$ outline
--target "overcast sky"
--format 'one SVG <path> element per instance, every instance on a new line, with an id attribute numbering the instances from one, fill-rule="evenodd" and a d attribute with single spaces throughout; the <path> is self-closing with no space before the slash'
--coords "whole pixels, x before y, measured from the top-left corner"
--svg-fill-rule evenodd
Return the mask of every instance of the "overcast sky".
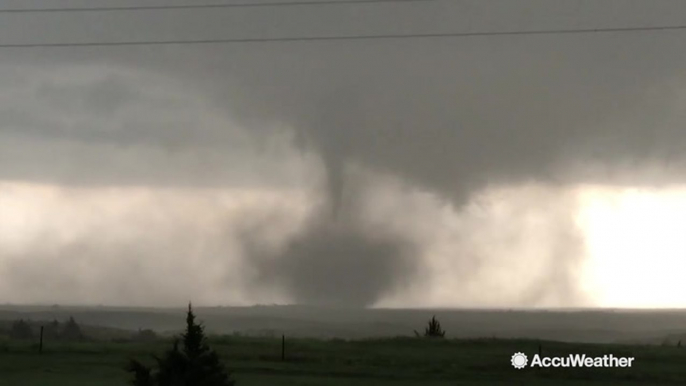
<path id="1" fill-rule="evenodd" d="M 603 306 L 587 283 L 588 238 L 577 222 L 588 185 L 614 192 L 627 188 L 667 189 L 684 183 L 686 53 L 682 31 L 450 38 L 118 47 L 0 48 L 0 302 L 177 305 L 191 299 L 203 304 L 313 303 L 373 306 Z M 686 4 L 681 1 L 446 0 L 409 3 L 86 13 L 0 14 L 0 44 L 214 39 L 604 28 L 685 24 Z M 51 1 L 50 7 L 124 5 L 138 2 Z M 44 1 L 3 1 L 3 8 L 44 7 Z"/>

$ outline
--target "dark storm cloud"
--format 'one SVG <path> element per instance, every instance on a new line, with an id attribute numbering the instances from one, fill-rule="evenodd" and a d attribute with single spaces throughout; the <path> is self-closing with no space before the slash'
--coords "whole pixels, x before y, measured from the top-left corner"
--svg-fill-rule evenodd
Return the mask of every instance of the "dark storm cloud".
<path id="1" fill-rule="evenodd" d="M 686 132 L 676 129 L 681 122 L 686 53 L 681 32 L 658 32 L 450 39 L 433 39 L 246 45 L 224 45 L 74 50 L 14 51 L 0 60 L 10 68 L 30 62 L 54 69 L 86 64 L 138 69 L 161 75 L 145 87 L 151 88 L 174 78 L 191 87 L 174 87 L 175 92 L 203 97 L 197 104 L 181 97 L 167 106 L 159 93 L 152 99 L 117 76 L 97 79 L 78 88 L 40 84 L 34 89 L 40 98 L 31 102 L 32 109 L 50 108 L 50 118 L 5 108 L 11 123 L 0 128 L 3 143 L 27 143 L 24 152 L 3 148 L 0 177 L 69 183 L 146 181 L 150 184 L 222 185 L 235 180 L 237 175 L 224 172 L 225 165 L 238 165 L 239 175 L 259 175 L 262 181 L 279 179 L 279 159 L 298 159 L 286 151 L 257 171 L 249 166 L 261 153 L 246 155 L 221 123 L 191 127 L 212 111 L 229 118 L 248 135 L 264 139 L 284 130 L 301 150 L 315 154 L 326 170 L 328 202 L 298 238 L 277 253 L 269 265 L 255 256 L 255 266 L 267 277 L 277 279 L 301 301 L 333 301 L 368 305 L 403 279 L 415 277 L 418 267 L 410 262 L 413 249 L 398 237 L 378 240 L 373 230 L 359 231 L 363 220 L 354 216 L 338 216 L 364 195 L 351 194 L 346 202 L 345 193 L 358 191 L 360 182 L 346 173 L 350 164 L 360 164 L 375 174 L 396 176 L 409 186 L 432 191 L 458 208 L 482 188 L 534 181 L 555 185 L 594 183 L 641 185 L 680 182 L 682 155 L 676 151 L 686 143 Z M 426 4 L 209 12 L 148 12 L 130 14 L 0 17 L 0 36 L 11 41 L 59 41 L 189 39 L 204 37 L 279 36 L 583 28 L 681 24 L 686 5 L 676 1 L 536 1 L 445 1 Z M 560 219 L 563 256 L 551 263 L 547 274 L 522 297 L 535 303 L 547 289 L 572 294 L 579 255 L 576 230 L 567 217 Z M 112 157 L 100 157 L 93 150 L 49 153 L 31 152 L 30 147 L 48 148 L 47 137 L 54 136 L 88 146 L 96 136 Z M 60 113 L 72 116 L 93 115 L 117 122 L 114 130 L 97 133 L 97 118 L 60 126 L 53 121 Z M 131 120 L 114 115 L 133 105 L 156 114 Z M 124 162 L 129 146 L 151 145 L 134 152 L 136 168 Z M 670 173 L 654 174 L 669 161 Z M 334 271 L 341 272 L 336 281 L 324 280 Z M 191 105 L 187 112 L 172 103 Z M 157 157 L 170 151 L 180 157 Z M 347 289 L 336 296 L 337 285 Z"/>
<path id="2" fill-rule="evenodd" d="M 138 66 L 171 75 L 210 92 L 208 100 L 255 132 L 272 123 L 291 126 L 327 163 L 332 189 L 340 192 L 342 164 L 354 159 L 456 196 L 464 196 L 487 183 L 532 178 L 550 181 L 565 180 L 566 167 L 592 155 L 601 165 L 628 157 L 663 156 L 668 148 L 678 146 L 683 136 L 663 124 L 664 117 L 674 113 L 672 105 L 685 58 L 679 33 L 615 34 L 322 43 L 111 49 L 49 51 L 42 56 L 63 63 L 81 60 Z M 532 1 L 518 4 L 498 2 L 439 2 L 421 5 L 342 7 L 222 12 L 175 12 L 78 16 L 94 24 L 101 39 L 145 39 L 185 37 L 222 30 L 222 34 L 269 35 L 273 30 L 281 35 L 398 32 L 433 30 L 490 30 L 558 28 L 670 23 L 684 6 L 677 2 L 640 3 L 615 1 L 596 3 Z M 163 130 L 164 120 L 137 124 L 113 134 L 122 137 L 159 139 L 162 145 L 173 130 Z M 179 137 L 180 146 L 197 146 L 197 137 L 214 143 L 222 128 L 193 130 L 187 121 L 178 131 L 199 133 Z M 109 82 L 107 94 L 118 90 L 111 78 L 94 85 L 82 98 L 97 104 L 105 82 Z M 64 40 L 84 39 L 72 26 L 54 36 Z M 114 97 L 100 97 L 108 107 L 115 107 Z M 125 20 L 130 29 L 113 33 Z M 395 18 L 383 16 L 392 8 Z M 37 55 L 18 51 L 18 57 Z M 50 32 L 50 22 L 40 28 Z M 23 37 L 41 36 L 35 31 Z M 132 104 L 139 100 L 130 94 Z"/>

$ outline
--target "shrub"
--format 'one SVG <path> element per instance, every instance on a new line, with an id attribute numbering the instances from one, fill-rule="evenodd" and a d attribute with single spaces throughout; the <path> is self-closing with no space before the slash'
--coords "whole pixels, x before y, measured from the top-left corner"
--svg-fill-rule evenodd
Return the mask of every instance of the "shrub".
<path id="1" fill-rule="evenodd" d="M 137 332 L 133 335 L 132 340 L 136 341 L 145 342 L 149 342 L 157 340 L 157 335 L 153 330 L 149 329 L 139 329 L 138 332 Z"/>
<path id="2" fill-rule="evenodd" d="M 70 317 L 68 321 L 65 324 L 60 334 L 60 337 L 66 340 L 84 340 L 85 336 L 82 331 L 79 325 L 78 325 L 73 317 Z"/>

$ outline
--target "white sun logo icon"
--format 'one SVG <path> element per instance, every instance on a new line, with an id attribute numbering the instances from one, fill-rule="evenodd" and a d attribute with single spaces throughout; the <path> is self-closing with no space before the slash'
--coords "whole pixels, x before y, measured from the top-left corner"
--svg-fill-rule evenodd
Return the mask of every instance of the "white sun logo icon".
<path id="1" fill-rule="evenodd" d="M 511 358 L 511 363 L 513 367 L 517 369 L 521 369 L 525 367 L 527 365 L 528 361 L 526 354 L 520 352 L 514 353 Z"/>

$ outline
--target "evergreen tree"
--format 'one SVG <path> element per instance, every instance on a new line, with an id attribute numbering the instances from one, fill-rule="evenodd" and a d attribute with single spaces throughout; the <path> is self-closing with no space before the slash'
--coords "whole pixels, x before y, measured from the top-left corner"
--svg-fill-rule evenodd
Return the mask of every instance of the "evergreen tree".
<path id="1" fill-rule="evenodd" d="M 424 336 L 434 338 L 443 338 L 445 335 L 445 330 L 442 330 L 440 323 L 434 315 L 430 321 L 429 320 L 428 325 L 425 329 L 425 333 Z"/>
<path id="2" fill-rule="evenodd" d="M 209 350 L 204 334 L 203 327 L 195 322 L 195 316 L 191 309 L 191 305 L 189 304 L 186 320 L 186 330 L 182 337 L 184 348 L 184 352 L 191 361 L 197 360 L 201 355 L 207 353 Z"/>
<path id="3" fill-rule="evenodd" d="M 195 322 L 195 316 L 189 303 L 186 321 L 186 330 L 181 336 L 182 348 L 179 348 L 179 339 L 175 340 L 173 348 L 165 353 L 161 358 L 155 357 L 157 368 L 156 372 L 133 359 L 128 366 L 128 371 L 132 373 L 134 377 L 131 384 L 135 386 L 231 386 L 235 385 L 235 381 L 230 378 L 230 374 L 221 361 L 217 353 L 209 348 L 203 326 Z"/>

